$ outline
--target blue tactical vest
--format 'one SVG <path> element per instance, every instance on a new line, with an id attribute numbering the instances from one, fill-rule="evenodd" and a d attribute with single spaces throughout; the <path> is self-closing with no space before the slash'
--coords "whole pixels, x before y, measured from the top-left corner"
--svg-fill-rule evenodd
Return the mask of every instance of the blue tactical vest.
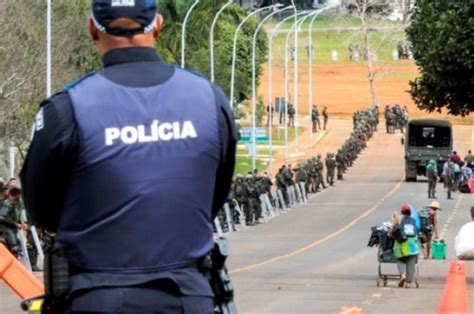
<path id="1" fill-rule="evenodd" d="M 66 247 L 71 264 L 86 270 L 105 272 L 139 273 L 177 268 L 192 263 L 209 252 L 213 246 L 211 212 L 217 167 L 220 159 L 220 145 L 217 116 L 217 107 L 212 89 L 208 81 L 185 71 L 176 68 L 175 74 L 166 82 L 158 86 L 139 88 L 121 86 L 98 74 L 86 78 L 68 91 L 74 110 L 80 136 L 79 150 L 72 173 L 58 230 L 58 242 Z"/>

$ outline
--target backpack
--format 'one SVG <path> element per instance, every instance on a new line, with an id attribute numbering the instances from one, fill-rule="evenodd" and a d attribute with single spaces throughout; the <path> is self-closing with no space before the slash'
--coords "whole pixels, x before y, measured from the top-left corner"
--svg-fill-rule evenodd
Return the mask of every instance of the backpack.
<path id="1" fill-rule="evenodd" d="M 429 235 L 433 233 L 433 227 L 432 222 L 429 211 L 427 208 L 425 208 L 419 212 L 420 222 L 421 220 L 421 232 Z"/>
<path id="2" fill-rule="evenodd" d="M 411 217 L 404 217 L 400 224 L 400 228 L 399 233 L 400 233 L 398 241 L 403 242 L 410 238 L 416 237 L 417 235 L 417 230 L 415 222 Z"/>

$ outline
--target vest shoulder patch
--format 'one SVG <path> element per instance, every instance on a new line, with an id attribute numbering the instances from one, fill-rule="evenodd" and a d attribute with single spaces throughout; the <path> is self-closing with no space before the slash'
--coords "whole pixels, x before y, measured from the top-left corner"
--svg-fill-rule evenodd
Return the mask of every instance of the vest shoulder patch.
<path id="1" fill-rule="evenodd" d="M 95 75 L 96 73 L 97 72 L 93 71 L 86 74 L 78 79 L 75 80 L 69 83 L 64 86 L 65 91 L 68 91 L 72 89 L 86 79 Z"/>

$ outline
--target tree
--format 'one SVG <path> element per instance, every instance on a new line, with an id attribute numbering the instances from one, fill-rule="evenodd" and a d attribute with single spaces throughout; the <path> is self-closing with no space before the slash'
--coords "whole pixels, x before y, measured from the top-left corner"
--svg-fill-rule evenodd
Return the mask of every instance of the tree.
<path id="1" fill-rule="evenodd" d="M 4 154 L 10 145 L 16 146 L 22 160 L 30 138 L 32 122 L 41 101 L 45 96 L 46 55 L 45 30 L 46 2 L 31 0 L 13 0 L 0 7 L 0 17 L 3 22 L 3 35 L 0 40 L 0 107 L 0 140 L 3 144 L 3 150 L 0 154 Z M 73 2 L 66 0 L 55 0 L 53 4 L 53 86 L 53 90 L 61 90 L 64 84 L 84 74 L 88 71 L 96 69 L 100 63 L 99 58 L 85 28 L 85 21 L 90 13 L 90 0 L 78 0 Z"/>
<path id="2" fill-rule="evenodd" d="M 368 80 L 372 98 L 372 104 L 378 104 L 376 84 L 376 76 L 383 70 L 378 65 L 378 55 L 383 48 L 389 43 L 400 39 L 397 34 L 406 28 L 407 24 L 410 19 L 409 15 L 401 22 L 391 27 L 386 27 L 386 25 L 377 25 L 384 23 L 384 19 L 392 12 L 391 0 L 345 0 L 344 4 L 352 14 L 358 17 L 360 21 L 360 31 L 357 35 L 361 37 L 362 53 L 363 59 L 367 62 Z M 375 34 L 378 34 L 379 37 L 376 41 Z"/>
<path id="3" fill-rule="evenodd" d="M 411 87 L 410 92 L 415 102 L 419 108 L 431 112 L 436 111 L 440 112 L 445 107 L 450 114 L 465 116 L 474 110 L 474 4 L 470 1 L 445 1 L 417 0 L 415 7 L 411 25 L 407 30 L 407 34 L 412 46 L 413 55 L 421 72 L 421 76 L 410 83 Z"/>
<path id="4" fill-rule="evenodd" d="M 46 1 L 28 0 L 10 0 L 0 7 L 0 16 L 3 34 L 0 40 L 0 113 L 0 164 L 4 163 L 6 151 L 10 145 L 16 146 L 22 159 L 27 148 L 31 132 L 31 125 L 40 103 L 45 98 L 46 64 L 45 24 L 46 10 Z M 100 58 L 85 26 L 85 22 L 90 14 L 90 0 L 55 0 L 52 7 L 53 15 L 53 91 L 60 91 L 66 83 L 76 79 L 91 71 L 99 69 L 101 65 Z M 209 29 L 213 17 L 225 0 L 202 1 L 193 13 L 188 25 L 187 48 L 188 66 L 205 74 L 209 73 Z M 157 43 L 157 49 L 166 61 L 177 64 L 180 60 L 181 46 L 181 28 L 185 13 L 194 0 L 159 0 L 160 11 L 165 17 L 165 27 Z M 216 82 L 223 87 L 224 92 L 228 95 L 230 78 L 230 57 L 231 45 L 236 26 L 249 12 L 235 5 L 226 9 L 219 19 L 215 34 L 216 38 Z M 251 19 L 245 26 L 239 36 L 239 55 L 236 90 L 238 101 L 248 98 L 251 92 L 250 39 L 256 27 L 256 19 Z M 267 51 L 266 36 L 263 30 L 258 38 L 257 74 L 260 75 Z"/>

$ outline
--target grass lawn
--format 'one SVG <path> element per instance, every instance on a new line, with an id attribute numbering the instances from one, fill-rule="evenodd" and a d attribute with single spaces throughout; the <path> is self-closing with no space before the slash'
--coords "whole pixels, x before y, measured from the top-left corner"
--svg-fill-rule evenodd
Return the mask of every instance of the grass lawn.
<path id="1" fill-rule="evenodd" d="M 273 127 L 272 129 L 273 139 L 273 145 L 279 145 L 283 146 L 285 143 L 285 139 L 284 128 Z M 288 142 L 290 143 L 294 140 L 295 136 L 295 130 L 292 126 L 291 128 L 288 128 Z M 305 127 L 300 127 L 299 126 L 298 131 L 300 137 L 302 133 L 303 134 L 306 129 Z"/>
<path id="2" fill-rule="evenodd" d="M 362 26 L 359 18 L 349 15 L 345 15 L 330 13 L 324 13 L 317 16 L 313 24 L 313 29 L 330 28 L 339 28 L 358 27 Z M 381 20 L 376 22 L 374 22 L 373 26 L 386 27 L 394 26 L 398 26 L 399 22 L 387 20 Z M 293 26 L 294 20 L 289 20 L 282 25 L 281 29 L 289 29 Z M 281 19 L 279 19 L 272 22 L 267 23 L 267 29 L 271 30 L 278 24 Z M 302 28 L 308 28 L 310 24 L 312 17 L 308 17 L 302 25 Z M 302 14 L 298 17 L 301 18 Z M 282 19 L 284 18 L 282 15 Z"/>
<path id="3" fill-rule="evenodd" d="M 315 51 L 315 59 L 314 64 L 327 64 L 332 62 L 332 50 L 337 51 L 339 60 L 349 60 L 349 52 L 348 48 L 350 44 L 362 46 L 362 37 L 357 31 L 340 29 L 343 28 L 360 26 L 358 19 L 350 16 L 340 16 L 329 14 L 318 17 L 313 25 L 312 41 Z M 377 56 L 379 60 L 388 61 L 393 59 L 392 55 L 392 51 L 397 48 L 397 42 L 406 40 L 404 31 L 373 31 L 370 36 L 373 49 L 378 51 Z M 273 41 L 273 57 L 275 62 L 283 64 L 285 55 L 285 46 L 287 33 L 282 32 L 277 34 Z M 308 60 L 306 47 L 308 46 L 308 33 L 309 21 L 300 28 L 304 31 L 299 32 L 299 50 L 298 52 L 300 64 L 307 64 Z M 399 22 L 387 21 L 381 21 L 376 24 L 381 27 L 394 26 L 398 26 Z M 293 37 L 291 34 L 289 46 L 293 46 Z M 267 30 L 271 30 L 276 24 L 273 25 L 269 24 Z M 291 20 L 286 24 L 291 25 Z M 324 27 L 324 31 L 318 30 Z M 386 42 L 381 46 L 382 41 Z M 284 29 L 286 25 L 281 28 Z"/>
<path id="4" fill-rule="evenodd" d="M 236 167 L 234 172 L 234 176 L 239 173 L 244 175 L 245 176 L 248 172 L 253 170 L 252 167 L 252 158 L 250 157 L 238 157 L 237 160 Z M 257 159 L 256 162 L 256 166 L 259 171 L 261 171 L 267 168 L 267 163 L 268 161 Z"/>
<path id="5" fill-rule="evenodd" d="M 283 145 L 285 144 L 285 140 L 284 127 L 277 124 L 274 124 L 273 128 L 272 129 L 272 141 L 273 145 Z M 288 130 L 288 142 L 290 143 L 294 140 L 295 136 L 295 131 L 294 127 L 289 127 Z M 301 135 L 306 129 L 306 127 L 300 126 L 298 129 L 298 134 Z M 257 154 L 268 154 L 268 150 L 263 149 L 259 149 Z M 275 112 L 275 116 L 276 115 L 274 119 L 274 122 L 278 122 L 278 121 L 279 114 Z M 267 133 L 268 135 L 269 129 L 269 128 L 265 127 Z M 266 146 L 269 144 L 263 144 L 262 145 Z M 239 144 L 243 144 L 241 143 L 239 142 Z"/>

